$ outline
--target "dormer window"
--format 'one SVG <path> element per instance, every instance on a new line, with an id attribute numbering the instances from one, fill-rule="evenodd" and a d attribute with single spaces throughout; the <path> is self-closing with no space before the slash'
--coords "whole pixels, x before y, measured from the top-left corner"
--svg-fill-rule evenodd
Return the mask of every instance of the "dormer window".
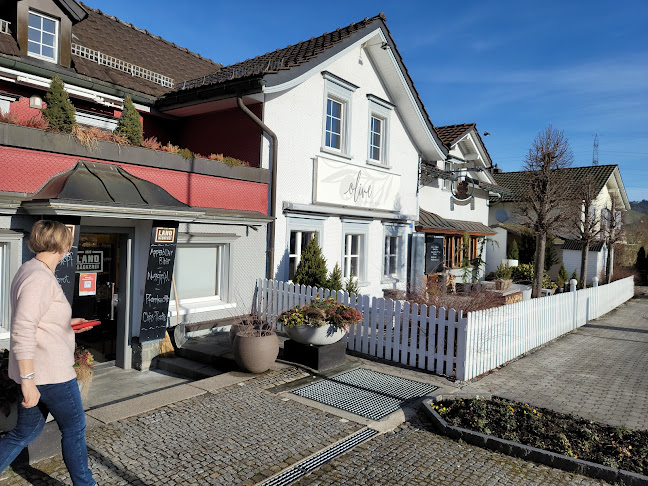
<path id="1" fill-rule="evenodd" d="M 58 39 L 59 21 L 53 18 L 31 11 L 29 13 L 28 42 L 28 55 L 37 58 L 53 62 L 57 62 L 58 52 Z"/>

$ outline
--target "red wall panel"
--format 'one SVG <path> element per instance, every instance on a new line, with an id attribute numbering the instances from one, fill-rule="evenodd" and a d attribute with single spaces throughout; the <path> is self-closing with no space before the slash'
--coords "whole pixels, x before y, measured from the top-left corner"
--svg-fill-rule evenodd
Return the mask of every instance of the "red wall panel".
<path id="1" fill-rule="evenodd" d="M 86 159 L 72 156 L 1 146 L 0 151 L 0 191 L 27 193 L 35 193 L 53 176 L 72 167 L 81 159 L 118 165 L 131 174 L 159 185 L 177 199 L 191 206 L 200 207 L 256 211 L 267 214 L 267 184 L 230 179 L 205 175 L 112 162 L 95 159 Z"/>

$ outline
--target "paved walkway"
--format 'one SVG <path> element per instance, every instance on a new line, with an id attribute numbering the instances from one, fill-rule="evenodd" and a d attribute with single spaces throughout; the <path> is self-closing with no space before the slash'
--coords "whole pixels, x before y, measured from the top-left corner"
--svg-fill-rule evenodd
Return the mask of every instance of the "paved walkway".
<path id="1" fill-rule="evenodd" d="M 280 389 L 310 375 L 299 368 L 279 365 L 272 371 L 259 376 L 233 372 L 189 383 L 182 383 L 157 392 L 88 411 L 88 439 L 91 466 L 100 485 L 254 485 L 368 426 L 380 430 L 381 434 L 340 456 L 297 482 L 301 485 L 416 485 L 457 484 L 474 485 L 509 484 L 591 485 L 604 483 L 467 445 L 431 433 L 413 409 L 406 409 L 376 423 L 300 397 Z M 645 428 L 648 412 L 648 299 L 635 299 L 603 318 L 471 384 L 460 391 L 486 391 L 610 423 Z M 1 486 L 36 485 L 69 485 L 70 481 L 60 456 L 2 476 Z M 360 366 L 440 386 L 436 393 L 451 394 L 461 388 L 441 377 L 359 359 Z"/>
<path id="2" fill-rule="evenodd" d="M 572 413 L 594 421 L 637 429 L 648 429 L 648 297 L 632 299 L 606 315 L 554 342 L 466 386 L 462 391 L 491 393 L 559 411 Z"/>
<path id="3" fill-rule="evenodd" d="M 192 388 L 195 396 L 134 415 L 132 409 L 145 406 L 143 397 L 89 412 L 109 423 L 101 423 L 90 416 L 87 436 L 91 466 L 99 485 L 253 485 L 305 458 L 349 436 L 368 425 L 381 430 L 397 430 L 380 435 L 343 455 L 301 480 L 300 484 L 394 485 L 417 484 L 557 484 L 595 485 L 604 483 L 449 440 L 427 431 L 415 414 L 405 426 L 397 427 L 406 418 L 391 416 L 381 422 L 371 422 L 335 409 L 328 408 L 286 392 L 276 393 L 276 388 L 309 375 L 298 369 L 287 367 L 253 378 L 240 373 L 230 373 L 176 387 L 176 396 L 183 396 L 178 390 Z M 61 458 L 57 457 L 6 475 L 2 486 L 35 485 L 70 485 L 70 480 Z M 436 376 L 416 374 L 424 381 L 435 382 L 448 392 L 447 381 Z M 400 376 L 411 377 L 414 372 L 388 367 Z M 381 367 L 383 372 L 388 371 L 386 366 L 362 361 L 363 367 Z M 173 388 L 158 393 L 171 395 Z"/>

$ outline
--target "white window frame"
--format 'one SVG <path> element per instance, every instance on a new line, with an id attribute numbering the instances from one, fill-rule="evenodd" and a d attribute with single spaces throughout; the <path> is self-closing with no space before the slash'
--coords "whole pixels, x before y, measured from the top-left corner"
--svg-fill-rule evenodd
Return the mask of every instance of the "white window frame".
<path id="1" fill-rule="evenodd" d="M 201 234 L 192 234 L 180 233 L 178 237 L 178 246 L 187 247 L 194 245 L 198 247 L 207 247 L 216 246 L 220 247 L 220 267 L 218 277 L 219 286 L 218 295 L 195 298 L 182 298 L 182 290 L 178 289 L 179 302 L 176 308 L 175 290 L 171 289 L 169 308 L 169 316 L 185 315 L 205 312 L 209 312 L 237 307 L 235 303 L 231 301 L 230 286 L 233 276 L 232 268 L 233 260 L 231 253 L 232 243 L 239 237 L 235 235 Z"/>
<path id="2" fill-rule="evenodd" d="M 3 93 L 0 93 L 0 113 L 6 114 L 10 112 L 10 107 L 11 103 L 17 100 L 20 96 Z"/>
<path id="3" fill-rule="evenodd" d="M 81 110 L 76 110 L 75 117 L 77 123 L 81 125 L 100 128 L 105 130 L 114 131 L 117 127 L 119 119 L 105 115 L 104 116 Z"/>
<path id="4" fill-rule="evenodd" d="M 4 304 L 0 309 L 0 340 L 9 339 L 10 335 L 11 320 L 10 305 L 10 288 L 11 282 L 19 267 L 22 253 L 23 239 L 23 234 L 9 230 L 0 230 L 0 298 Z"/>
<path id="5" fill-rule="evenodd" d="M 43 31 L 42 28 L 42 19 L 47 19 L 53 21 L 55 26 L 53 52 L 54 50 L 54 57 L 48 57 L 41 54 L 34 53 L 29 50 L 29 44 L 30 42 L 34 43 L 35 41 L 28 41 L 27 52 L 28 56 L 47 61 L 57 63 L 59 56 L 59 41 L 60 21 L 53 17 L 31 10 L 28 11 L 28 31 L 31 29 L 37 30 L 29 26 L 29 16 L 34 15 L 41 18 L 41 29 L 38 31 L 41 32 L 41 40 Z M 38 45 L 42 46 L 51 47 L 39 41 Z M 49 34 L 51 33 L 47 32 L 45 33 Z"/>
<path id="6" fill-rule="evenodd" d="M 406 227 L 402 225 L 390 224 L 385 224 L 383 228 L 382 256 L 381 279 L 381 283 L 391 283 L 398 282 L 405 278 L 405 267 Z M 385 249 L 385 240 L 389 237 L 393 237 L 397 238 L 396 243 L 396 272 L 388 274 L 386 273 L 385 262 L 386 258 Z"/>
<path id="7" fill-rule="evenodd" d="M 321 146 L 321 151 L 327 153 L 337 155 L 345 158 L 350 159 L 351 146 L 350 142 L 351 138 L 351 127 L 352 97 L 353 93 L 358 87 L 326 71 L 322 73 L 324 78 L 325 84 Z M 326 141 L 328 110 L 328 100 L 330 99 L 342 105 L 342 115 L 340 148 L 336 148 L 327 146 Z"/>
<path id="8" fill-rule="evenodd" d="M 391 123 L 390 120 L 394 105 L 373 95 L 369 94 L 367 97 L 369 101 L 368 133 L 367 152 L 367 164 L 373 165 L 384 168 L 390 168 L 389 151 L 389 143 Z M 372 120 L 374 117 L 382 122 L 381 139 L 379 149 L 381 156 L 377 159 L 372 158 Z"/>
<path id="9" fill-rule="evenodd" d="M 351 242 L 347 237 L 356 235 L 360 237 L 358 247 L 358 276 L 356 277 L 360 286 L 365 286 L 369 285 L 367 278 L 367 265 L 368 257 L 367 252 L 368 250 L 369 222 L 361 222 L 343 221 L 343 235 L 341 249 L 341 257 L 343 277 L 345 280 L 349 278 L 350 263 L 348 266 L 347 261 L 348 256 L 346 252 L 347 244 Z"/>
<path id="10" fill-rule="evenodd" d="M 285 281 L 292 281 L 290 278 L 290 259 L 292 254 L 290 252 L 290 236 L 293 231 L 302 232 L 315 232 L 317 235 L 318 243 L 323 250 L 324 238 L 324 218 L 302 217 L 287 217 L 286 234 L 286 246 L 285 253 L 288 257 L 285 269 Z M 296 261 L 295 270 L 299 263 L 301 255 L 301 251 Z"/>

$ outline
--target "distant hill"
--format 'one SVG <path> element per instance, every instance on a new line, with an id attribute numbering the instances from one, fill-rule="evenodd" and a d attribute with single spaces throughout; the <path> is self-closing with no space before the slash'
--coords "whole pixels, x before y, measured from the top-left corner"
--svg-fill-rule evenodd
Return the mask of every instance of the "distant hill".
<path id="1" fill-rule="evenodd" d="M 624 215 L 624 221 L 626 225 L 642 224 L 648 220 L 648 213 L 638 212 L 640 211 L 632 209 L 625 212 Z"/>
<path id="2" fill-rule="evenodd" d="M 634 201 L 630 202 L 630 205 L 632 210 L 646 214 L 648 214 L 648 200 L 644 200 L 640 201 Z"/>

